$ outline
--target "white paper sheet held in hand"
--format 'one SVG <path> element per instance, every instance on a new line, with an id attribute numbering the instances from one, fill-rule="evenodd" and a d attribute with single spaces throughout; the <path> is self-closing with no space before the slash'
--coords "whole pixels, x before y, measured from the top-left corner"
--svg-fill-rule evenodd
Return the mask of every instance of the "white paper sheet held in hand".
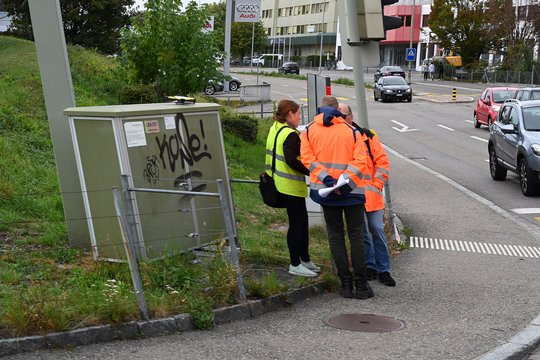
<path id="1" fill-rule="evenodd" d="M 319 196 L 323 197 L 324 198 L 337 189 L 338 189 L 344 185 L 349 183 L 349 178 L 345 179 L 343 175 L 344 174 L 341 174 L 338 179 L 336 183 L 333 187 L 331 187 L 320 189 L 318 191 Z"/>

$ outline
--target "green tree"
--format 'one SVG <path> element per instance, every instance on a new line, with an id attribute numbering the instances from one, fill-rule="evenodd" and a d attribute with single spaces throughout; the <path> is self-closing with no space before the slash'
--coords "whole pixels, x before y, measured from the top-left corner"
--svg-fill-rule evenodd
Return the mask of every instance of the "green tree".
<path id="1" fill-rule="evenodd" d="M 429 19 L 429 26 L 432 33 L 436 35 L 436 39 L 443 48 L 456 51 L 462 58 L 464 65 L 472 64 L 478 61 L 479 57 L 484 51 L 488 43 L 489 19 L 486 14 L 484 0 L 435 0 L 431 8 L 431 13 Z"/>
<path id="2" fill-rule="evenodd" d="M 105 54 L 112 54 L 117 52 L 120 29 L 129 24 L 131 13 L 130 7 L 134 4 L 134 0 L 60 0 L 60 4 L 66 42 L 70 44 L 75 44 L 90 48 L 94 48 Z M 29 11 L 28 0 L 0 0 L 0 6 L 12 16 L 12 24 L 8 32 L 17 37 L 33 40 L 33 36 Z"/>
<path id="3" fill-rule="evenodd" d="M 242 57 L 251 55 L 253 23 L 237 22 L 232 22 L 231 31 L 231 55 Z M 225 17 L 226 9 L 225 2 L 210 4 L 208 7 L 210 14 L 215 16 L 215 24 L 214 22 L 215 31 L 220 34 L 221 38 L 224 39 Z M 256 22 L 254 32 L 254 52 L 258 52 L 264 49 L 267 44 L 267 36 L 264 28 L 261 22 Z M 222 44 L 222 49 L 225 49 Z"/>
<path id="4" fill-rule="evenodd" d="M 540 24 L 540 4 L 533 4 L 519 7 L 515 7 L 512 0 L 489 0 L 488 5 L 488 18 L 499 19 L 498 21 L 492 24 L 492 28 L 490 32 L 490 44 L 492 49 L 499 49 L 504 51 L 505 55 L 503 59 L 503 68 L 518 71 L 530 71 L 533 63 L 533 51 L 535 43 L 539 42 Z"/>
<path id="5" fill-rule="evenodd" d="M 130 29 L 122 30 L 121 46 L 133 80 L 147 84 L 156 84 L 159 92 L 163 95 L 188 95 L 202 90 L 210 79 L 218 79 L 220 75 L 217 69 L 218 61 L 223 54 L 219 49 L 219 41 L 215 33 L 201 31 L 209 16 L 206 6 L 200 9 L 194 1 L 190 2 L 182 13 L 179 9 L 183 6 L 180 0 L 148 0 L 145 6 L 146 10 Z"/>

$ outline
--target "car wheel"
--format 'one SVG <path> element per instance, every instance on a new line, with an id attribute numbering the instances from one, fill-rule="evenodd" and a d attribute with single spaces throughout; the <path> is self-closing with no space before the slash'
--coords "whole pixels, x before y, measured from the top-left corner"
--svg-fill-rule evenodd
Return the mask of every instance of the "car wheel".
<path id="1" fill-rule="evenodd" d="M 526 159 L 522 158 L 519 162 L 518 166 L 519 172 L 519 178 L 521 190 L 524 196 L 529 196 L 536 195 L 540 187 L 540 185 L 534 177 L 534 171 L 531 170 L 528 165 Z"/>
<path id="2" fill-rule="evenodd" d="M 230 81 L 229 84 L 229 90 L 232 91 L 237 91 L 239 87 L 239 86 L 238 82 L 234 81 Z"/>
<path id="3" fill-rule="evenodd" d="M 204 90 L 204 93 L 207 95 L 213 95 L 215 91 L 214 87 L 212 85 L 208 85 Z"/>
<path id="4" fill-rule="evenodd" d="M 407 102 L 411 102 L 412 100 L 412 96 L 410 96 L 407 100 Z"/>
<path id="5" fill-rule="evenodd" d="M 374 98 L 374 101 L 378 102 L 378 99 L 376 95 L 375 90 L 373 94 Z"/>
<path id="6" fill-rule="evenodd" d="M 478 121 L 477 115 L 476 112 L 474 112 L 473 117 L 473 123 L 475 128 L 480 128 L 481 126 L 481 125 Z"/>
<path id="7" fill-rule="evenodd" d="M 493 180 L 500 181 L 504 181 L 506 178 L 507 173 L 507 169 L 506 169 L 500 165 L 497 161 L 495 150 L 493 145 L 492 144 L 489 148 L 489 159 L 490 173 Z"/>
<path id="8" fill-rule="evenodd" d="M 385 94 L 381 94 L 381 101 L 384 102 L 382 103 L 387 102 L 387 98 L 386 98 Z"/>

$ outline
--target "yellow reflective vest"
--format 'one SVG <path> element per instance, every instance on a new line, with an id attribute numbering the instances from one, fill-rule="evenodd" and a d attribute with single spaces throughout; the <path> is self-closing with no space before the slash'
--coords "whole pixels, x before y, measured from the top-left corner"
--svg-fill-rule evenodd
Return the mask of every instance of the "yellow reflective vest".
<path id="1" fill-rule="evenodd" d="M 281 193 L 293 196 L 302 197 L 307 197 L 307 186 L 305 180 L 305 176 L 301 173 L 293 169 L 286 164 L 284 154 L 283 143 L 288 136 L 293 132 L 299 133 L 297 131 L 291 128 L 285 123 L 274 122 L 270 129 L 267 139 L 266 146 L 265 169 L 266 173 L 272 176 L 272 171 L 271 171 L 274 142 L 277 134 L 275 161 L 275 171 L 273 177 L 277 190 Z M 279 130 L 283 128 L 280 132 Z"/>

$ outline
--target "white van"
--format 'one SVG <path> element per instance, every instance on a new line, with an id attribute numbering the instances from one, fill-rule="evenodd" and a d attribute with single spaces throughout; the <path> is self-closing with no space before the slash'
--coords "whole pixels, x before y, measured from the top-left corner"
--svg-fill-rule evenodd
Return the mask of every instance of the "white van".
<path id="1" fill-rule="evenodd" d="M 262 54 L 262 55 L 255 59 L 253 59 L 253 64 L 260 65 L 260 66 L 277 67 L 281 65 L 283 61 L 283 54 Z"/>

